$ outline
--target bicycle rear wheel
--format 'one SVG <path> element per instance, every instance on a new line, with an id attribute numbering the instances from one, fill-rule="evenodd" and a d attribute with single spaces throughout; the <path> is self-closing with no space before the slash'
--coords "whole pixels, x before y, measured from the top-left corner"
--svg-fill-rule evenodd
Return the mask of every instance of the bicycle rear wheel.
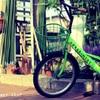
<path id="1" fill-rule="evenodd" d="M 70 54 L 68 53 L 67 61 L 66 62 L 66 66 L 63 72 L 60 76 L 60 77 L 57 76 L 61 69 L 63 62 L 63 58 L 64 60 L 62 52 L 57 52 L 55 53 L 54 53 L 46 57 L 40 62 L 36 68 L 35 73 L 34 71 L 33 79 L 34 85 L 37 91 L 42 95 L 46 97 L 52 98 L 61 96 L 62 95 L 69 91 L 73 86 L 78 76 L 79 72 L 79 67 L 77 62 L 74 57 Z M 59 68 L 56 67 L 59 66 Z"/>

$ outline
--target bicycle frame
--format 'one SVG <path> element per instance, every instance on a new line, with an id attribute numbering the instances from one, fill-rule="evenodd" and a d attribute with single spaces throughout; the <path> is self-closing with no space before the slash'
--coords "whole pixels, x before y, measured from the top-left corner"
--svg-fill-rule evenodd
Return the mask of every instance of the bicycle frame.
<path id="1" fill-rule="evenodd" d="M 90 65 L 91 68 L 98 73 L 100 73 L 100 66 L 91 58 L 94 58 L 98 60 L 100 60 L 100 57 L 98 56 L 97 56 L 90 54 L 86 53 L 74 40 L 70 37 L 69 37 L 68 41 L 68 45 L 69 43 L 70 45 L 80 56 L 88 65 Z"/>
<path id="2" fill-rule="evenodd" d="M 98 56 L 87 53 L 73 40 L 70 36 L 70 31 L 68 31 L 68 34 L 66 38 L 65 48 L 64 61 L 61 69 L 58 75 L 58 77 L 60 77 L 65 68 L 67 56 L 68 54 L 68 45 L 69 45 L 76 51 L 79 56 L 80 54 L 80 56 L 85 62 L 86 63 L 95 71 L 98 73 L 100 73 L 100 66 L 95 62 L 96 61 L 91 58 L 93 58 L 97 60 L 100 60 L 100 57 Z M 56 69 L 59 69 L 59 65 L 58 68 Z"/>
<path id="3" fill-rule="evenodd" d="M 85 52 L 74 40 L 70 37 L 70 32 L 68 33 L 69 35 L 67 35 L 66 41 L 65 45 L 65 50 L 64 60 L 61 70 L 58 75 L 59 78 L 60 76 L 64 70 L 65 68 L 66 62 L 68 51 L 68 49 L 67 50 L 66 48 L 68 48 L 68 43 L 75 51 L 76 51 L 79 56 L 80 54 L 80 56 L 85 62 L 86 63 L 93 69 L 91 70 L 93 70 L 100 74 L 100 66 L 95 62 L 96 61 L 91 58 L 93 58 L 97 60 L 100 60 L 100 57 L 98 56 L 93 55 Z M 67 39 L 68 39 L 68 40 L 67 41 Z M 59 68 L 59 67 L 58 66 L 58 68 Z"/>
<path id="4" fill-rule="evenodd" d="M 78 9 L 75 7 L 70 6 L 63 1 L 65 0 L 62 0 L 61 3 L 61 5 L 62 3 L 64 7 L 66 11 L 66 12 L 70 19 L 69 29 L 68 34 L 66 38 L 66 42 L 65 47 L 68 48 L 68 44 L 76 51 L 79 56 L 80 54 L 80 56 L 85 62 L 86 63 L 95 71 L 98 73 L 100 73 L 100 66 L 95 62 L 96 61 L 91 58 L 93 58 L 97 60 L 100 60 L 100 57 L 98 56 L 93 55 L 85 52 L 74 40 L 70 37 L 72 24 L 73 22 L 73 18 L 74 18 L 72 14 L 71 13 L 71 9 Z M 62 66 L 62 68 L 58 75 L 59 78 L 60 76 L 64 70 L 66 64 L 66 60 L 68 52 L 67 48 L 66 50 L 65 48 L 64 62 Z M 68 6 L 69 10 L 67 8 Z"/>

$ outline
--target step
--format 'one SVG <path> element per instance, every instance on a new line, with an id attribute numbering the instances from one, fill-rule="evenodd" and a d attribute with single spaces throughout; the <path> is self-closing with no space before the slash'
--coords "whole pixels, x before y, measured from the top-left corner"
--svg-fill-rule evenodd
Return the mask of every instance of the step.
<path id="1" fill-rule="evenodd" d="M 72 89 L 71 90 L 71 91 L 75 91 L 84 92 L 93 91 L 94 89 L 95 94 L 100 94 L 100 81 L 98 80 L 97 79 L 94 86 L 93 84 L 93 80 L 91 79 L 77 79 L 76 83 Z"/>

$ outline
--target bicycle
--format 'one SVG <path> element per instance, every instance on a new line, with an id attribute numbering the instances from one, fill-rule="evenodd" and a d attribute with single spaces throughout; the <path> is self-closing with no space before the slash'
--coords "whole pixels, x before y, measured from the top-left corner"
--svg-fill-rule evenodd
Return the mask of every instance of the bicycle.
<path id="1" fill-rule="evenodd" d="M 72 24 L 73 20 L 73 16 L 71 12 L 72 9 L 83 12 L 87 12 L 87 10 L 83 8 L 79 8 L 72 6 L 69 5 L 64 2 L 64 0 L 60 0 L 60 4 L 63 5 L 64 9 L 66 10 L 67 14 L 70 19 L 70 22 L 69 29 L 67 29 L 61 26 L 60 28 L 62 29 L 62 33 L 66 35 L 66 39 L 64 49 L 63 51 L 59 51 L 53 52 L 45 56 L 42 61 L 40 61 L 35 70 L 33 77 L 33 81 L 35 88 L 38 92 L 39 93 L 43 96 L 50 98 L 58 97 L 63 95 L 69 91 L 74 85 L 79 75 L 80 69 L 79 70 L 79 65 L 76 59 L 73 55 L 68 52 L 68 45 L 69 45 L 75 50 L 77 54 L 79 54 L 81 58 L 85 61 L 85 63 L 89 65 L 91 69 L 99 75 L 100 73 L 100 67 L 96 62 L 95 60 L 99 60 L 100 62 L 100 57 L 98 56 L 87 53 L 70 37 Z"/>

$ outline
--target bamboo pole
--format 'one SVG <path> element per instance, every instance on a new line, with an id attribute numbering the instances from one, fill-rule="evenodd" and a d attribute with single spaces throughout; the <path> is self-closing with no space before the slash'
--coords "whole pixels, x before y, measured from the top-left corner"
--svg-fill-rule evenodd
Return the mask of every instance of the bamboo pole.
<path id="1" fill-rule="evenodd" d="M 42 56 L 40 50 L 37 37 L 35 32 L 34 25 L 32 29 L 32 30 L 36 44 L 37 50 L 39 56 L 40 62 L 42 60 Z"/>
<path id="2" fill-rule="evenodd" d="M 46 22 L 45 17 L 46 19 L 45 6 L 46 5 L 38 5 L 38 26 L 43 26 Z M 45 34 L 45 30 L 44 32 L 45 28 L 46 27 L 42 28 L 41 29 L 41 34 Z M 39 0 L 38 4 L 45 3 L 45 0 Z M 45 52 L 42 52 L 42 55 L 45 56 Z M 44 41 L 43 39 L 42 41 Z M 39 42 L 41 42 L 40 40 Z M 45 44 L 46 46 L 46 43 Z"/>
<path id="3" fill-rule="evenodd" d="M 41 61 L 42 59 L 41 51 L 40 51 L 39 44 L 38 44 L 38 39 L 37 39 L 37 36 L 36 37 L 35 28 L 34 28 L 33 22 L 35 21 L 33 20 L 33 1 L 31 0 L 31 3 L 32 5 L 31 5 L 31 31 L 33 33 L 33 36 L 30 37 L 33 37 L 34 36 L 34 38 L 32 39 L 32 41 L 34 45 L 34 40 L 33 39 L 35 39 L 35 42 L 36 42 L 37 53 L 38 52 L 39 59 Z M 32 51 L 35 52 L 35 51 Z M 35 55 L 33 54 L 33 55 Z M 34 50 L 34 49 L 33 49 Z M 34 62 L 33 63 L 34 63 Z"/>
<path id="4" fill-rule="evenodd" d="M 30 23 L 31 21 L 30 25 L 31 23 L 31 43 L 32 45 L 33 44 L 32 46 L 31 44 L 32 47 L 32 57 L 33 61 L 32 59 L 32 64 L 33 68 L 32 66 L 33 72 L 35 68 L 34 64 L 35 65 L 34 57 L 35 59 L 34 54 L 35 51 L 34 48 L 34 38 L 36 42 L 37 40 L 37 39 L 34 28 L 33 23 L 34 22 L 33 17 L 33 0 L 30 1 L 31 7 L 31 18 Z M 37 42 L 36 48 L 37 47 L 39 58 L 41 60 L 42 60 L 42 56 Z"/>
<path id="5" fill-rule="evenodd" d="M 41 26 L 45 24 L 45 16 L 46 18 L 45 9 L 45 5 L 38 5 L 38 26 Z M 45 0 L 39 0 L 38 4 L 39 2 L 39 4 L 44 3 L 45 3 Z M 44 29 L 42 29 L 41 32 L 41 34 L 44 34 Z"/>

